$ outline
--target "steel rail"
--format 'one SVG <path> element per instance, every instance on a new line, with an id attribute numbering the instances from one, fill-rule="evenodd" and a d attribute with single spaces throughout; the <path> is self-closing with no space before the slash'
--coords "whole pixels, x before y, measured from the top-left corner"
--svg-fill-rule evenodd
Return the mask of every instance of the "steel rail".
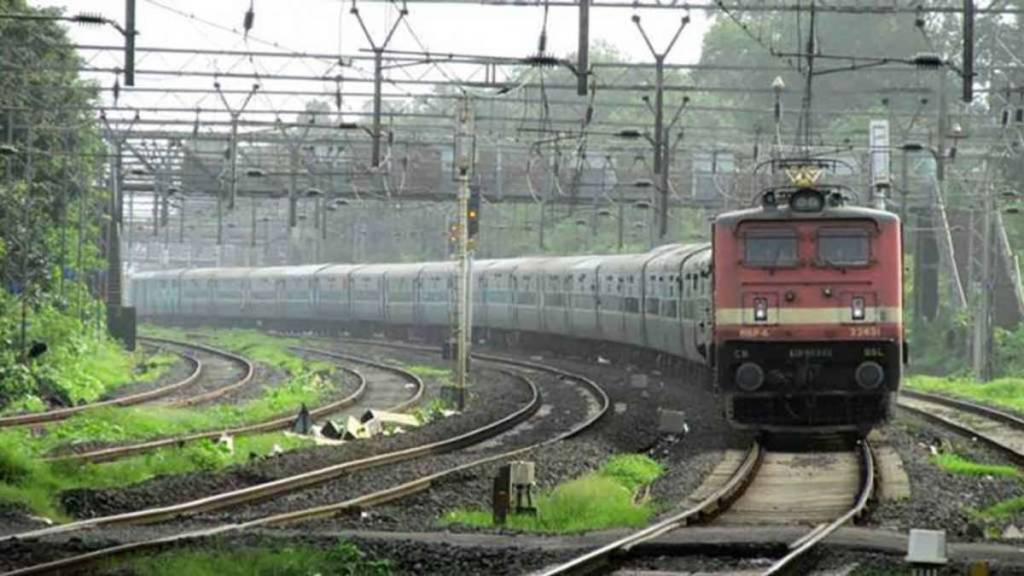
<path id="1" fill-rule="evenodd" d="M 763 453 L 760 444 L 754 442 L 741 464 L 726 483 L 696 505 L 645 528 L 576 558 L 542 572 L 541 576 L 551 576 L 589 574 L 607 566 L 615 556 L 627 552 L 637 545 L 694 522 L 703 522 L 719 513 L 740 496 L 753 479 L 759 468 Z"/>
<path id="2" fill-rule="evenodd" d="M 96 561 L 105 560 L 132 552 L 150 551 L 196 539 L 237 532 L 249 529 L 328 517 L 391 501 L 429 489 L 432 483 L 473 468 L 513 457 L 531 450 L 571 438 L 593 425 L 605 415 L 610 405 L 609 398 L 602 388 L 589 378 L 561 370 L 548 365 L 495 356 L 484 357 L 478 356 L 481 360 L 551 373 L 563 378 L 573 379 L 591 390 L 601 402 L 600 409 L 572 428 L 552 438 L 523 447 L 486 457 L 388 488 L 360 496 L 338 503 L 273 515 L 242 523 L 223 525 L 150 540 L 123 544 L 8 572 L 5 576 L 55 573 L 70 569 L 79 569 Z M 540 392 L 534 383 L 523 374 L 510 373 L 528 384 L 533 392 L 533 399 L 525 408 L 501 420 L 505 421 L 517 414 L 528 412 L 527 419 L 538 411 L 540 404 Z M 390 347 L 402 348 L 402 344 Z M 413 349 L 422 347 L 404 346 Z"/>
<path id="3" fill-rule="evenodd" d="M 43 458 L 44 461 L 59 462 L 80 461 L 95 462 L 104 462 L 138 454 L 169 446 L 177 446 L 206 439 L 215 439 L 223 435 L 242 436 L 263 433 L 287 428 L 293 424 L 295 417 L 289 413 L 263 422 L 221 430 L 214 430 L 126 445 L 105 448 L 84 452 Z M 364 375 L 355 369 L 339 365 L 341 370 L 353 376 L 358 383 L 355 391 L 343 398 L 317 407 L 309 411 L 311 418 L 321 418 L 339 410 L 353 405 L 363 397 L 367 388 L 367 380 Z M 329 356 L 326 352 L 304 348 L 294 347 L 297 349 L 320 355 Z M 400 405 L 393 409 L 404 407 Z"/>
<path id="4" fill-rule="evenodd" d="M 148 541 L 128 543 L 46 563 L 27 567 L 8 572 L 4 576 L 57 573 L 73 568 L 80 568 L 96 560 L 107 559 L 130 552 L 158 548 L 168 544 L 254 527 L 303 519 L 310 519 L 322 516 L 326 509 L 340 506 L 351 508 L 354 501 L 363 507 L 420 491 L 425 479 L 436 478 L 436 474 L 386 490 L 375 492 L 338 504 L 273 515 L 241 524 L 229 524 L 207 529 L 192 531 Z M 540 391 L 531 380 L 522 375 L 514 374 L 529 386 L 532 394 L 530 402 L 514 412 L 496 421 L 448 440 L 356 461 L 351 464 L 386 458 L 390 462 L 398 462 L 413 459 L 409 457 L 397 458 L 393 456 L 408 454 L 415 450 L 418 455 L 448 451 L 436 449 L 441 445 L 452 446 L 469 445 L 497 435 L 530 418 L 539 410 L 541 403 Z M 27 538 L 36 536 L 15 535 L 15 538 Z M 458 470 L 466 468 L 461 465 Z"/>
<path id="5" fill-rule="evenodd" d="M 853 506 L 843 514 L 830 523 L 819 525 L 799 539 L 790 544 L 790 553 L 773 563 L 761 576 L 770 576 L 783 573 L 792 568 L 797 561 L 839 528 L 863 512 L 874 493 L 875 487 L 875 468 L 873 452 L 869 443 L 865 439 L 860 446 L 861 465 L 860 470 L 860 489 L 856 500 Z"/>
<path id="6" fill-rule="evenodd" d="M 979 416 L 1005 425 L 1024 434 L 1024 418 L 1004 410 L 963 399 L 902 389 L 899 394 L 915 399 L 937 404 Z M 964 423 L 954 421 L 935 413 L 902 403 L 898 402 L 900 408 L 916 413 L 941 426 L 952 429 L 971 437 L 979 439 L 991 447 L 1003 453 L 1020 465 L 1024 465 L 1024 453 L 1005 444 L 988 434 L 975 429 Z"/>
<path id="7" fill-rule="evenodd" d="M 234 505 L 262 499 L 325 482 L 351 472 L 414 459 L 427 455 L 447 452 L 480 442 L 501 433 L 528 418 L 540 408 L 540 392 L 530 380 L 524 379 L 533 392 L 531 401 L 519 409 L 498 420 L 448 439 L 332 465 L 276 480 L 177 504 L 96 518 L 25 532 L 8 537 L 16 539 L 29 539 L 76 532 L 82 530 L 114 525 L 149 523 L 225 508 Z M 380 368 L 400 374 L 417 383 L 418 389 L 414 397 L 399 405 L 396 409 L 404 409 L 422 396 L 424 386 L 421 379 L 411 372 L 385 364 L 379 364 Z M 326 353 L 342 358 L 354 358 L 347 355 L 332 352 Z"/>
<path id="8" fill-rule="evenodd" d="M 183 400 L 169 403 L 168 405 L 173 407 L 188 406 L 204 402 L 221 397 L 250 383 L 255 375 L 255 364 L 242 356 L 229 351 L 201 344 L 189 343 L 163 338 L 142 336 L 140 340 L 153 342 L 182 347 L 188 347 L 204 351 L 211 354 L 225 358 L 242 366 L 245 374 L 239 379 L 227 385 L 208 392 L 192 396 Z"/>
<path id="9" fill-rule="evenodd" d="M 135 405 L 168 395 L 181 388 L 187 387 L 199 379 L 203 372 L 204 367 L 199 359 L 183 354 L 178 354 L 192 366 L 189 375 L 182 380 L 151 390 L 108 400 L 84 404 L 77 406 L 35 413 L 13 415 L 0 418 L 0 428 L 54 422 L 66 419 L 76 414 L 103 407 Z"/>

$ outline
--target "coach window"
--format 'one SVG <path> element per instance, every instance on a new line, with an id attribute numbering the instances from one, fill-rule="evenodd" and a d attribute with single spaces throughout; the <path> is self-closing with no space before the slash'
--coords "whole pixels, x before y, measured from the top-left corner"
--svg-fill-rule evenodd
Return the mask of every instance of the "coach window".
<path id="1" fill-rule="evenodd" d="M 818 240 L 818 260 L 820 264 L 830 266 L 855 266 L 868 264 L 870 257 L 870 237 L 867 229 L 823 229 L 819 231 Z"/>
<path id="2" fill-rule="evenodd" d="M 794 231 L 786 230 L 773 230 L 769 231 L 756 231 L 748 232 L 744 237 L 744 264 L 757 267 L 795 266 L 798 262 L 798 244 L 797 237 Z"/>

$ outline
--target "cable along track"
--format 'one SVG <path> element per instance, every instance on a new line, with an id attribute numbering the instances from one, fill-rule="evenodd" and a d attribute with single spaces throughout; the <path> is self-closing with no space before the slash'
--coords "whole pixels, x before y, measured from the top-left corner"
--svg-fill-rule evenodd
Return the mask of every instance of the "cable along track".
<path id="1" fill-rule="evenodd" d="M 597 398 L 600 407 L 577 425 L 549 439 L 488 456 L 404 483 L 333 504 L 267 516 L 242 523 L 234 523 L 148 540 L 123 544 L 8 572 L 8 576 L 52 573 L 81 568 L 93 562 L 143 550 L 153 550 L 195 539 L 238 532 L 243 530 L 328 517 L 358 509 L 395 500 L 428 489 L 432 483 L 475 467 L 507 459 L 537 448 L 574 437 L 592 426 L 606 414 L 610 404 L 607 394 L 593 380 L 543 364 L 495 356 L 474 355 L 479 359 L 510 366 L 542 371 L 579 383 Z M 160 509 L 97 519 L 16 535 L 17 539 L 29 539 L 115 524 L 151 522 L 224 507 L 228 505 L 270 496 L 317 483 L 353 471 L 445 452 L 468 446 L 496 436 L 527 420 L 537 412 L 541 404 L 539 388 L 527 377 L 515 371 L 514 374 L 530 387 L 532 395 L 531 401 L 516 411 L 484 426 L 443 441 L 375 456 L 260 485 L 232 493 Z"/>

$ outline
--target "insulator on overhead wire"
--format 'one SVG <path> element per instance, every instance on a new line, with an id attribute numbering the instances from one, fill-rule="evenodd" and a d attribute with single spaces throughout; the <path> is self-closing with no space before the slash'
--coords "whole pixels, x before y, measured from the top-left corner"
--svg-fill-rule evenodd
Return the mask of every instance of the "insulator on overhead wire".
<path id="1" fill-rule="evenodd" d="M 244 33 L 246 37 L 252 28 L 254 23 L 254 19 L 255 15 L 254 11 L 253 0 L 251 0 L 249 8 L 245 14 L 243 23 Z"/>
<path id="2" fill-rule="evenodd" d="M 73 21 L 79 24 L 90 25 L 103 25 L 106 21 L 105 19 L 101 14 L 85 12 L 86 13 L 80 13 L 72 17 Z"/>

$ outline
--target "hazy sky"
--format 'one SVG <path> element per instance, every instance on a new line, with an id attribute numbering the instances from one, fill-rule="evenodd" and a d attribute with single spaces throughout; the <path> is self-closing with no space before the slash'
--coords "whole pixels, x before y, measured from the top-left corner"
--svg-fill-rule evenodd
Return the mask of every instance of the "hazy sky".
<path id="1" fill-rule="evenodd" d="M 536 51 L 544 13 L 541 7 L 509 7 L 466 5 L 420 4 L 409 2 L 409 23 L 416 36 L 430 51 L 522 56 Z M 255 22 L 248 45 L 254 50 L 274 49 L 261 41 L 275 42 L 288 50 L 353 54 L 369 46 L 354 16 L 349 14 L 350 0 L 255 0 Z M 137 16 L 138 46 L 245 50 L 246 46 L 242 36 L 201 23 L 199 19 L 240 30 L 250 0 L 138 0 Z M 593 9 L 591 41 L 604 40 L 616 47 L 634 61 L 651 61 L 649 50 L 631 20 L 632 9 Z M 137 68 L 252 71 L 253 65 L 237 57 L 199 56 L 195 58 L 141 54 Z M 552 7 L 548 19 L 548 51 L 563 56 L 577 49 L 577 9 Z M 657 49 L 662 50 L 672 36 L 684 13 L 680 10 L 650 9 L 638 12 Z M 29 0 L 33 6 L 62 6 L 71 13 L 91 12 L 124 22 L 124 0 Z M 699 60 L 701 39 L 709 24 L 705 14 L 697 11 L 667 61 L 682 63 Z M 394 6 L 376 2 L 360 2 L 359 8 L 378 43 L 398 13 Z M 277 72 L 315 75 L 324 74 L 330 64 L 307 61 L 301 63 L 267 59 L 259 63 L 259 73 Z M 121 36 L 110 27 L 71 27 L 72 39 L 81 44 L 121 44 Z M 210 86 L 213 80 L 139 76 L 138 86 Z M 398 29 L 391 46 L 396 49 L 419 50 L 420 46 L 409 29 L 403 26 Z M 393 71 L 394 77 L 439 78 L 438 71 L 425 67 Z M 120 66 L 118 54 L 102 54 L 91 60 L 90 65 L 105 67 Z M 163 95 L 163 104 L 170 98 L 182 104 L 194 105 L 194 99 Z M 362 61 L 356 74 L 371 74 L 372 64 Z M 305 89 L 329 91 L 323 83 L 306 83 Z M 108 74 L 100 76 L 101 85 L 111 85 L 113 78 Z M 232 87 L 245 89 L 249 81 L 233 81 Z M 466 67 L 454 71 L 463 78 L 472 72 Z M 195 15 L 195 20 L 167 8 Z M 362 105 L 357 99 L 346 107 Z"/>

